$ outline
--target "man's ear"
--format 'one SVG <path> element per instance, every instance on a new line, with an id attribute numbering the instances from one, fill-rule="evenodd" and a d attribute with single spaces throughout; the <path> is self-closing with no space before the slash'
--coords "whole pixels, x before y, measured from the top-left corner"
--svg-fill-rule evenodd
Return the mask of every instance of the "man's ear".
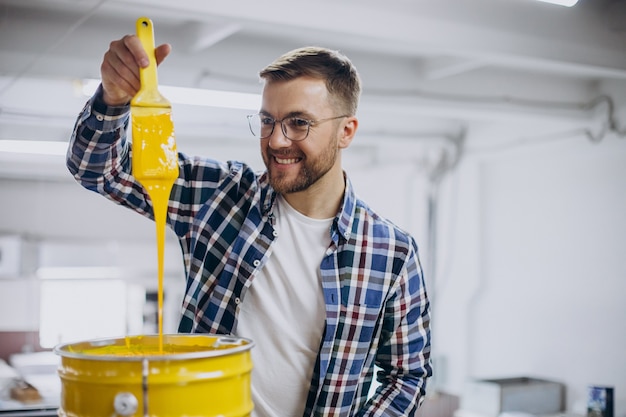
<path id="1" fill-rule="evenodd" d="M 339 148 L 342 149 L 349 147 L 355 135 L 358 128 L 358 119 L 354 116 L 350 116 L 345 119 L 342 123 L 343 129 L 340 136 L 338 144 Z"/>

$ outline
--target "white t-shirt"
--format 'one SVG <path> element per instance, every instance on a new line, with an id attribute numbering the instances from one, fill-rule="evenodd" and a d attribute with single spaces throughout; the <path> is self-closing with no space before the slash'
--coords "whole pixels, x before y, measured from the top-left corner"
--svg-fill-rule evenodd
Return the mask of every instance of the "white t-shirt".
<path id="1" fill-rule="evenodd" d="M 252 397 L 255 407 L 252 417 L 291 417 L 303 414 L 314 367 L 324 329 L 325 317 L 325 306 L 319 270 L 321 261 L 330 243 L 330 228 L 333 219 L 314 219 L 306 217 L 291 207 L 281 196 L 277 196 L 273 213 L 276 219 L 275 229 L 278 233 L 271 255 L 266 264 L 253 280 L 240 306 L 236 335 L 254 340 L 255 345 L 251 351 L 253 364 L 252 379 Z"/>

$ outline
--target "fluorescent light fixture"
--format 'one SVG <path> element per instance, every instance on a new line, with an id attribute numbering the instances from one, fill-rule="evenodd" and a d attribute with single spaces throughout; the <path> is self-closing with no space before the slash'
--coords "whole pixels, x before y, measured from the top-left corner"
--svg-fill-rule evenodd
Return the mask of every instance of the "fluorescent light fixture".
<path id="1" fill-rule="evenodd" d="M 164 96 L 173 103 L 201 106 L 205 106 L 251 110 L 260 110 L 261 98 L 259 94 L 255 94 L 213 90 L 163 86 L 160 88 Z"/>
<path id="2" fill-rule="evenodd" d="M 158 86 L 161 93 L 172 103 L 188 105 L 226 108 L 250 110 L 259 110 L 261 103 L 261 94 L 256 94 L 195 88 L 191 88 L 168 86 Z M 93 79 L 83 80 L 82 93 L 88 97 L 92 96 L 99 85 L 101 81 Z"/>
<path id="3" fill-rule="evenodd" d="M 571 7 L 577 4 L 578 0 L 536 0 L 539 1 L 567 7 Z"/>
<path id="4" fill-rule="evenodd" d="M 68 143 L 59 141 L 42 141 L 20 140 L 0 140 L 0 152 L 12 153 L 44 155 L 63 156 L 66 154 Z"/>

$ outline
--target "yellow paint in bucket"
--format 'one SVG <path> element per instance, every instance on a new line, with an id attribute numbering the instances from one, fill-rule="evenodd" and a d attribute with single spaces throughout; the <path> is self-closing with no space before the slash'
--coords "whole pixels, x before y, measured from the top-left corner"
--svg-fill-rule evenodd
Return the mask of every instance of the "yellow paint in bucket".
<path id="1" fill-rule="evenodd" d="M 252 364 L 250 353 L 253 344 L 250 340 L 228 336 L 191 334 L 163 335 L 163 345 L 161 350 L 159 337 L 155 335 L 96 340 L 60 345 L 55 348 L 55 352 L 62 357 L 58 372 L 62 382 L 60 417 L 129 417 L 133 416 L 168 417 L 232 417 L 249 416 L 253 407 L 251 396 L 250 379 Z"/>

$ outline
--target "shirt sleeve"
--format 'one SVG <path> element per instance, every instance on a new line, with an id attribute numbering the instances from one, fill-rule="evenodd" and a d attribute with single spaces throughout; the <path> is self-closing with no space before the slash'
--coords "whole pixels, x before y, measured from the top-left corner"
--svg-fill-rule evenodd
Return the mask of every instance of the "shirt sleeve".
<path id="1" fill-rule="evenodd" d="M 151 206 L 142 186 L 131 176 L 130 146 L 126 136 L 126 132 L 130 117 L 130 106 L 109 106 L 102 100 L 102 90 L 101 85 L 94 95 L 85 105 L 76 122 L 69 143 L 66 159 L 67 168 L 77 181 L 85 188 L 103 195 L 114 202 L 131 208 L 149 217 L 152 215 Z"/>
<path id="2" fill-rule="evenodd" d="M 115 107 L 106 105 L 102 99 L 102 90 L 100 86 L 94 95 L 89 99 L 79 115 L 70 139 L 67 155 L 67 166 L 69 170 L 81 184 L 88 186 L 90 180 L 94 180 L 103 175 L 110 166 L 106 163 L 112 155 L 120 156 L 121 161 L 127 153 L 125 130 L 128 124 L 130 112 L 130 105 Z M 115 150 L 108 149 L 115 144 Z"/>
<path id="3" fill-rule="evenodd" d="M 370 417 L 413 416 L 424 399 L 427 378 L 432 375 L 430 356 L 430 306 L 417 253 L 417 246 L 413 240 L 412 246 L 403 275 L 399 279 L 392 296 L 385 306 L 381 342 L 376 358 L 376 365 L 381 368 L 376 378 L 381 384 L 375 394 L 367 403 L 365 408 L 356 415 Z"/>

